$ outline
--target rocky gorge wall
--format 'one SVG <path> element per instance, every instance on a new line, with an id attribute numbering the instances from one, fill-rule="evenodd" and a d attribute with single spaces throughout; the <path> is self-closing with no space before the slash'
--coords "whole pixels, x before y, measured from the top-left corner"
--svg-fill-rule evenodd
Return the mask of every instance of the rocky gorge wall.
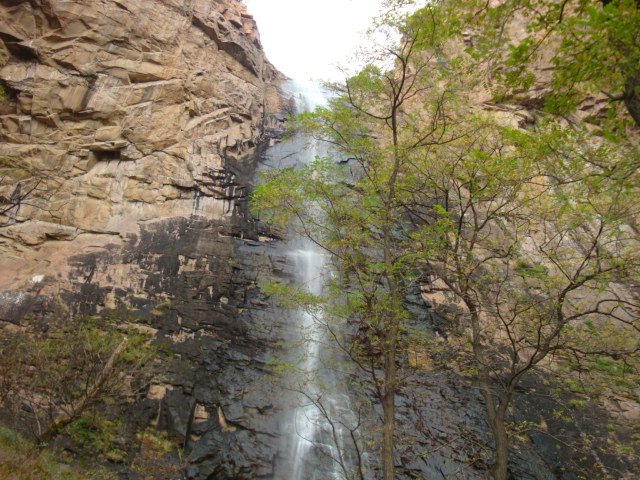
<path id="1" fill-rule="evenodd" d="M 0 158 L 18 162 L 35 178 L 34 192 L 3 213 L 0 229 L 0 326 L 7 329 L 28 317 L 45 317 L 62 305 L 73 313 L 87 315 L 109 314 L 150 333 L 168 351 L 161 374 L 129 408 L 130 432 L 152 424 L 164 429 L 186 449 L 189 478 L 234 478 L 238 475 L 269 476 L 277 449 L 276 394 L 264 367 L 271 347 L 284 336 L 281 317 L 268 321 L 263 318 L 266 304 L 254 284 L 264 272 L 280 271 L 279 260 L 246 216 L 246 198 L 256 159 L 284 118 L 276 114 L 285 108 L 277 87 L 284 77 L 264 57 L 255 23 L 239 0 L 99 0 L 92 2 L 52 0 L 0 1 Z M 4 202 L 16 197 L 16 183 L 4 175 L 0 195 Z M 220 426 L 223 417 L 232 428 Z"/>
<path id="2" fill-rule="evenodd" d="M 2 230 L 5 248 L 11 243 L 37 245 L 49 238 L 70 240 L 87 232 L 106 234 L 136 233 L 138 222 L 174 215 L 190 215 L 196 208 L 202 215 L 218 219 L 228 216 L 234 208 L 228 201 L 243 196 L 235 181 L 240 172 L 230 171 L 229 164 L 242 164 L 257 147 L 271 113 L 281 110 L 276 87 L 281 77 L 262 52 L 255 23 L 240 1 L 213 2 L 206 0 L 147 2 L 98 1 L 94 3 L 47 1 L 5 1 L 0 4 L 0 36 L 4 48 L 0 78 L 8 93 L 2 108 L 0 155 L 16 157 L 45 174 L 47 197 L 34 199 L 9 214 L 15 217 L 15 225 Z"/>
<path id="3" fill-rule="evenodd" d="M 0 115 L 0 157 L 17 159 L 38 174 L 40 184 L 35 193 L 4 215 L 1 235 L 0 288 L 9 292 L 31 287 L 33 277 L 45 279 L 37 286 L 41 294 L 57 295 L 64 290 L 71 275 L 68 258 L 79 253 L 123 246 L 144 229 L 146 223 L 169 217 L 189 218 L 194 215 L 229 224 L 240 214 L 237 203 L 245 197 L 247 176 L 251 175 L 254 154 L 270 125 L 270 114 L 281 110 L 277 87 L 281 77 L 262 52 L 255 23 L 240 1 L 212 2 L 207 0 L 118 2 L 107 0 L 93 3 L 42 0 L 0 2 L 0 37 L 3 51 L 0 78 L 6 92 Z M 136 266 L 129 265 L 109 274 L 111 285 L 141 284 Z M 11 197 L 14 184 L 3 185 L 4 198 Z"/>

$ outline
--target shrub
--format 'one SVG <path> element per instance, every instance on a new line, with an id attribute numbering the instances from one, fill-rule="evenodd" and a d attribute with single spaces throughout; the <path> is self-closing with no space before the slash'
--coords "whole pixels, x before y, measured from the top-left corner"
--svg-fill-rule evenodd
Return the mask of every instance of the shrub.
<path id="1" fill-rule="evenodd" d="M 36 445 L 28 441 L 12 430 L 0 427 L 0 477 L 4 480 L 115 480 L 115 474 L 103 469 L 80 470 L 65 463 L 50 451 L 38 449 Z"/>

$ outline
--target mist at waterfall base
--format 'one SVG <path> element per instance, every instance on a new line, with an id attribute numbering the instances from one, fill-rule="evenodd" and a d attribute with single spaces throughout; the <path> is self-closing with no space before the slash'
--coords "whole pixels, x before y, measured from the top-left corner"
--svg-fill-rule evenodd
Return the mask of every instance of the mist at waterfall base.
<path id="1" fill-rule="evenodd" d="M 353 473 L 362 459 L 358 455 L 353 441 L 358 441 L 358 419 L 353 411 L 352 402 L 348 392 L 346 379 L 340 376 L 333 364 L 341 362 L 340 353 L 329 337 L 321 313 L 312 314 L 301 309 L 291 316 L 292 341 L 286 347 L 285 362 L 296 366 L 295 372 L 287 372 L 282 380 L 290 393 L 287 410 L 283 418 L 281 428 L 281 453 L 276 463 L 275 476 L 276 480 L 347 480 L 354 478 Z M 294 266 L 295 276 L 292 281 L 312 294 L 321 296 L 326 285 L 326 280 L 331 271 L 328 255 L 307 238 L 292 235 L 279 247 Z M 325 154 L 322 145 L 300 135 L 286 142 L 279 143 L 267 150 L 262 168 L 286 169 L 310 163 L 319 155 Z M 289 81 L 281 88 L 294 99 L 298 112 L 311 110 L 326 103 L 329 94 L 316 84 Z"/>

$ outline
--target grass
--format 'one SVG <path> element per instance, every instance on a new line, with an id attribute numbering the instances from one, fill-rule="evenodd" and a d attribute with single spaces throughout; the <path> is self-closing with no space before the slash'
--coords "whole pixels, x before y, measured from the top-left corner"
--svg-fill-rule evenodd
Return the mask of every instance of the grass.
<path id="1" fill-rule="evenodd" d="M 121 420 L 111 421 L 96 414 L 81 417 L 71 424 L 69 426 L 67 430 L 72 441 L 86 450 L 94 454 L 101 459 L 105 458 L 115 461 L 121 461 L 126 457 L 126 453 L 115 446 L 117 436 L 122 424 Z"/>
<path id="2" fill-rule="evenodd" d="M 587 367 L 590 369 L 605 373 L 611 376 L 621 376 L 628 373 L 632 373 L 632 368 L 622 362 L 617 362 L 608 358 L 603 357 L 599 357 L 593 362 L 587 363 Z"/>
<path id="3" fill-rule="evenodd" d="M 113 474 L 104 469 L 86 470 L 80 470 L 62 461 L 50 451 L 37 448 L 37 446 L 10 429 L 0 427 L 0 477 L 4 480 L 111 480 L 115 478 Z"/>
<path id="4" fill-rule="evenodd" d="M 585 400 L 579 399 L 572 399 L 568 401 L 568 406 L 573 409 L 577 409 L 575 410 L 581 409 L 585 407 L 587 403 Z"/>

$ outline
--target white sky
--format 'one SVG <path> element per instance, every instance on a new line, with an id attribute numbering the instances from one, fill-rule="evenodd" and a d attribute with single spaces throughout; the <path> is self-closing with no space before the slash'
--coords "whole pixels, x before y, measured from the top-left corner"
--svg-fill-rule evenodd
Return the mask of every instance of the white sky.
<path id="1" fill-rule="evenodd" d="M 352 55 L 360 39 L 359 33 L 370 27 L 370 20 L 377 12 L 382 0 L 244 0 L 249 11 L 256 20 L 264 49 L 269 60 L 286 75 L 297 80 L 319 79 L 340 80 L 344 78 L 336 68 L 337 65 L 347 65 L 349 55 Z"/>

